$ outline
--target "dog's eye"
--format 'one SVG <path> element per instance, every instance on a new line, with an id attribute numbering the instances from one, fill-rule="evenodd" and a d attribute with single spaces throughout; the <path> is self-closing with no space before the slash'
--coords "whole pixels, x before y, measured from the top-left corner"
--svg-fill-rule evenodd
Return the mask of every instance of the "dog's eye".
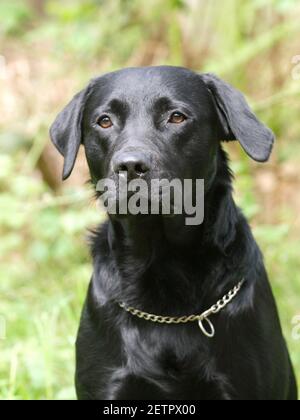
<path id="1" fill-rule="evenodd" d="M 102 116 L 97 119 L 97 124 L 103 128 L 105 129 L 110 128 L 113 124 L 109 116 L 105 115 Z"/>
<path id="2" fill-rule="evenodd" d="M 175 124 L 179 124 L 185 121 L 188 118 L 185 115 L 179 112 L 174 112 L 170 117 L 168 122 L 171 123 Z"/>

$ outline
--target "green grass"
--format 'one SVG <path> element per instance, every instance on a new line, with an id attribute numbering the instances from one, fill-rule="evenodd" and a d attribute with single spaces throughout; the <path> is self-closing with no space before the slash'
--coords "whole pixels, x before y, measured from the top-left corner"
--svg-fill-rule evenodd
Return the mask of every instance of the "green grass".
<path id="1" fill-rule="evenodd" d="M 0 180 L 1 202 L 0 206 L 1 234 L 0 253 L 1 257 L 0 272 L 0 291 L 1 299 L 0 314 L 6 322 L 6 340 L 0 340 L 0 398 L 11 399 L 47 399 L 74 398 L 73 376 L 74 372 L 74 344 L 80 313 L 91 271 L 91 266 L 85 239 L 86 227 L 102 221 L 104 216 L 90 206 L 86 207 L 87 191 L 82 190 L 66 192 L 62 200 L 51 193 L 41 180 L 26 175 L 15 175 L 17 170 L 14 159 L 7 156 L 0 156 Z M 60 204 L 69 201 L 68 205 Z"/>

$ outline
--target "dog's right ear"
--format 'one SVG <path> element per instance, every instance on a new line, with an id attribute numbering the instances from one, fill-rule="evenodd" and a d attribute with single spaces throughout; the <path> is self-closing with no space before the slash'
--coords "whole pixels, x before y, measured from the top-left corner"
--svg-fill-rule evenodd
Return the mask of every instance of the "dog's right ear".
<path id="1" fill-rule="evenodd" d="M 74 167 L 76 159 L 82 139 L 82 118 L 87 98 L 91 90 L 91 84 L 89 84 L 87 88 L 78 93 L 64 109 L 59 113 L 50 129 L 50 136 L 53 143 L 64 158 L 63 180 L 66 180 L 70 175 Z"/>
<path id="2" fill-rule="evenodd" d="M 264 162 L 269 159 L 272 149 L 274 141 L 274 135 L 271 130 L 262 123 L 251 110 L 243 94 L 232 86 L 216 76 L 212 74 L 202 74 L 200 77 L 205 84 L 212 97 L 221 127 L 221 140 L 229 141 L 237 139 L 245 151 L 253 160 L 260 162 Z"/>

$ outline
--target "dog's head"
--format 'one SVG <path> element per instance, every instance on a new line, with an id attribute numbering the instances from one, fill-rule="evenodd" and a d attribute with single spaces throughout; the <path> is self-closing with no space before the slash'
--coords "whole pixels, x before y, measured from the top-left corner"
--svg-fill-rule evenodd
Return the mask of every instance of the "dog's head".
<path id="1" fill-rule="evenodd" d="M 260 122 L 250 109 L 243 95 L 230 85 L 211 74 L 198 74 L 183 68 L 163 66 L 164 67 L 134 68 L 126 69 L 104 75 L 91 81 L 85 89 L 78 93 L 58 116 L 51 128 L 51 139 L 64 158 L 63 180 L 68 178 L 72 172 L 80 144 L 84 145 L 92 179 L 95 183 L 102 178 L 116 179 L 120 173 L 127 173 L 129 179 L 141 178 L 148 182 L 152 179 L 200 179 L 210 182 L 215 172 L 217 150 L 221 141 L 238 140 L 248 155 L 256 161 L 263 162 L 269 158 L 274 140 L 272 132 Z"/>

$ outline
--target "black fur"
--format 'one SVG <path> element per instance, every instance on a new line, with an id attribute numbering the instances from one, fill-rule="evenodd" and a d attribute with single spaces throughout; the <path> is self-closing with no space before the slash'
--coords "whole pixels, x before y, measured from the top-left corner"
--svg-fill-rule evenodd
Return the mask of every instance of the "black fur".
<path id="1" fill-rule="evenodd" d="M 51 130 L 52 139 L 66 159 L 64 178 L 71 174 L 80 142 L 84 144 L 93 182 L 105 177 L 116 178 L 111 165 L 116 156 L 125 156 L 137 150 L 149 159 L 150 169 L 145 180 L 157 177 L 204 178 L 207 186 L 205 198 L 205 222 L 199 226 L 185 226 L 183 216 L 168 218 L 161 216 L 110 216 L 108 221 L 95 232 L 92 239 L 94 270 L 82 316 L 77 343 L 76 387 L 79 399 L 238 400 L 295 400 L 297 396 L 295 378 L 281 329 L 276 307 L 261 255 L 247 222 L 232 199 L 232 177 L 220 141 L 238 139 L 245 150 L 254 160 L 265 161 L 270 155 L 274 139 L 271 131 L 261 124 L 250 110 L 242 94 L 213 75 L 198 75 L 185 69 L 168 67 L 153 68 L 130 69 L 108 74 L 92 81 L 87 89 L 81 92 L 58 117 Z M 208 339 L 200 331 L 197 323 L 177 325 L 159 325 L 136 318 L 119 308 L 115 301 L 122 301 L 141 310 L 161 315 L 178 316 L 200 313 L 211 306 L 243 278 L 245 283 L 240 293 L 228 307 L 212 318 L 216 331 L 215 339 Z M 170 110 L 176 108 L 188 115 L 187 121 L 176 127 L 165 123 Z M 95 122 L 102 112 L 110 114 L 115 126 L 107 130 L 100 129 Z"/>

